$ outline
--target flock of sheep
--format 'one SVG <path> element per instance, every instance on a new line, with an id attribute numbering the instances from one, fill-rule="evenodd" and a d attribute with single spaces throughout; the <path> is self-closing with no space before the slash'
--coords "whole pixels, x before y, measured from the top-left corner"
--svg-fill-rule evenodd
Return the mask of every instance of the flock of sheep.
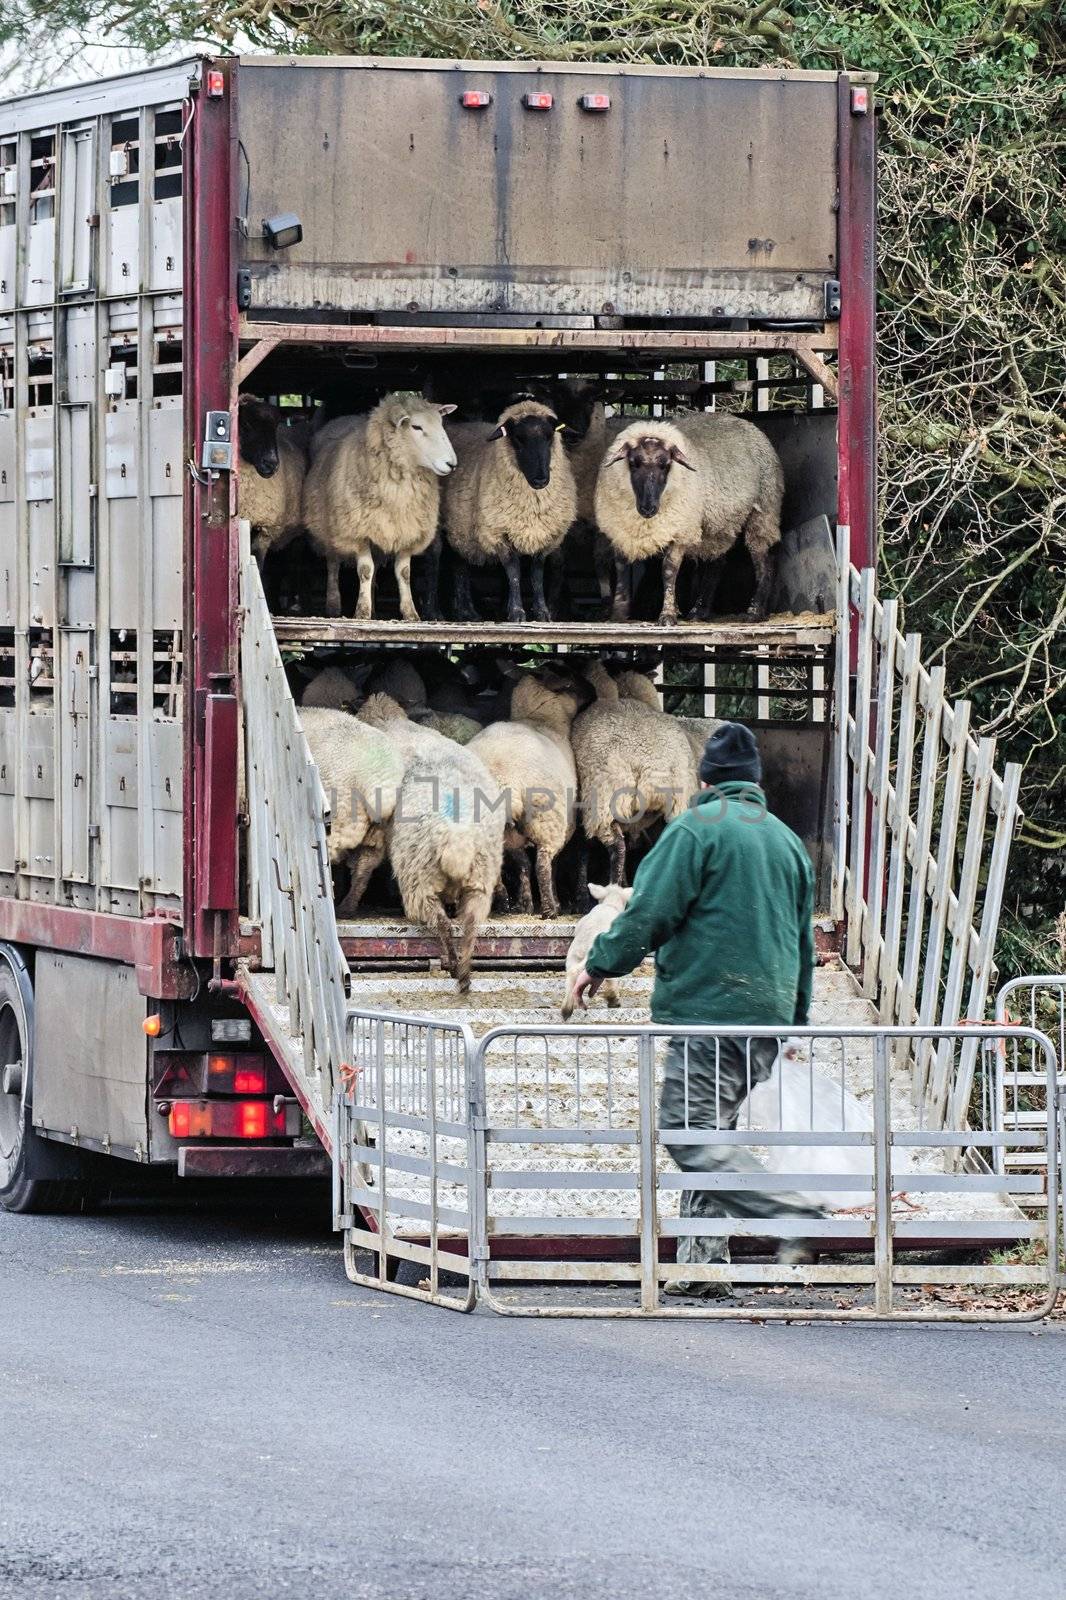
<path id="1" fill-rule="evenodd" d="M 421 619 L 440 620 L 439 563 L 444 541 L 455 559 L 454 619 L 479 621 L 471 592 L 471 569 L 499 566 L 507 577 L 507 620 L 523 623 L 522 561 L 529 563 L 533 617 L 551 621 L 544 565 L 571 538 L 592 537 L 601 595 L 616 620 L 628 620 L 633 564 L 652 559 L 662 562 L 662 624 L 677 621 L 677 576 L 686 559 L 698 564 L 697 616 L 710 617 L 722 568 L 732 546 L 743 539 L 756 574 L 752 613 L 765 616 L 772 586 L 783 490 L 781 463 L 764 433 L 738 415 L 697 413 L 674 420 L 609 416 L 591 385 L 561 381 L 539 395 L 520 395 L 489 421 L 455 421 L 455 406 L 435 404 L 412 392 L 390 393 L 368 414 L 336 418 L 308 436 L 306 453 L 271 405 L 242 395 L 239 414 L 239 513 L 252 524 L 254 552 L 261 559 L 304 531 L 327 567 L 326 613 L 341 615 L 340 568 L 354 565 L 360 578 L 356 618 L 373 618 L 376 565 L 393 561 L 403 620 L 420 621 L 412 580 L 412 561 L 421 558 Z"/>
<path id="2" fill-rule="evenodd" d="M 375 869 L 387 859 L 408 919 L 427 928 L 439 941 L 443 962 L 462 990 L 468 989 L 475 938 L 493 903 L 512 909 L 503 871 L 506 857 L 517 871 L 516 910 L 533 913 L 532 856 L 542 917 L 558 915 L 555 860 L 580 823 L 585 839 L 583 885 L 597 898 L 597 886 L 587 884 L 587 841 L 596 839 L 610 850 L 612 884 L 625 884 L 627 845 L 655 823 L 681 814 L 697 786 L 697 762 L 714 719 L 678 718 L 663 712 L 652 680 L 633 670 L 610 673 L 604 663 L 562 656 L 530 671 L 514 671 L 507 690 L 489 703 L 501 714 L 484 724 L 464 711 L 430 706 L 424 682 L 410 661 L 386 658 L 359 684 L 338 667 L 325 668 L 305 686 L 299 709 L 303 728 L 331 807 L 330 858 L 335 868 L 346 866 L 351 877 L 339 914 L 354 912 Z"/>

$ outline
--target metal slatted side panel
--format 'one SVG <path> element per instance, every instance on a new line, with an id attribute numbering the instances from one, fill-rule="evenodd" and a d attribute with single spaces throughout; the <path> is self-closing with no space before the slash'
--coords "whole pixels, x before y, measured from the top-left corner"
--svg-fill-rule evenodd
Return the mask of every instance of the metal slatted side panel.
<path id="1" fill-rule="evenodd" d="M 973 736 L 969 702 L 946 700 L 944 668 L 925 669 L 920 660 L 920 636 L 899 634 L 897 601 L 877 601 L 871 572 L 850 571 L 842 582 L 841 615 L 847 614 L 855 642 L 854 673 L 838 678 L 838 787 L 848 806 L 839 824 L 837 849 L 838 899 L 848 916 L 847 957 L 887 1024 L 953 1025 L 963 1013 L 972 1021 L 984 1018 L 994 974 L 994 950 L 1010 843 L 1017 825 L 1020 768 L 1010 763 L 1000 775 L 995 769 L 995 740 Z M 927 1045 L 913 1053 L 914 1091 L 935 1122 L 948 1114 L 944 1050 Z"/>
<path id="2" fill-rule="evenodd" d="M 243 615 L 241 653 L 246 794 L 250 821 L 248 860 L 249 904 L 261 931 L 263 969 L 274 971 L 277 1003 L 288 1010 L 288 1029 L 294 1045 L 289 1060 L 318 1116 L 325 1121 L 331 1112 L 342 1064 L 348 1060 L 346 1037 L 348 968 L 338 939 L 327 847 L 328 803 L 299 722 L 278 648 L 257 565 L 247 552 L 242 562 L 241 583 Z"/>

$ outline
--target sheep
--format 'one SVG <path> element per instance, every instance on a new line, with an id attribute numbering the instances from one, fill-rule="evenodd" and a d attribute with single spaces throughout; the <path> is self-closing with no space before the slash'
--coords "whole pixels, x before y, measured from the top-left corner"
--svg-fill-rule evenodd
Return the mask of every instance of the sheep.
<path id="1" fill-rule="evenodd" d="M 662 555 L 664 596 L 660 623 L 669 625 L 677 620 L 676 589 L 678 571 L 685 557 L 694 556 L 702 563 L 700 615 L 709 616 L 723 562 L 736 540 L 744 536 L 757 576 L 751 611 L 764 616 L 774 573 L 773 550 L 779 541 L 783 474 L 775 450 L 760 430 L 740 417 L 698 414 L 671 424 L 656 420 L 631 424 L 615 439 L 601 467 L 596 490 L 596 520 L 614 547 L 616 559 L 614 620 L 628 620 L 627 563 L 656 553 Z M 629 482 L 613 468 L 628 465 Z M 678 466 L 689 469 L 685 475 L 673 469 Z"/>
<path id="2" fill-rule="evenodd" d="M 578 921 L 565 960 L 566 982 L 561 1014 L 564 1021 L 569 1021 L 575 1008 L 575 983 L 584 968 L 587 957 L 596 938 L 608 929 L 627 904 L 633 892 L 632 888 L 613 884 L 606 886 L 589 883 L 588 890 L 592 899 L 598 903 Z M 602 984 L 602 993 L 609 1007 L 617 1008 L 621 1003 L 616 981 L 611 977 Z"/>
<path id="3" fill-rule="evenodd" d="M 510 720 L 493 723 L 474 739 L 468 748 L 486 764 L 508 801 L 510 826 L 505 837 L 505 850 L 519 855 L 522 912 L 533 912 L 528 876 L 527 846 L 535 847 L 537 879 L 542 916 L 553 919 L 559 911 L 554 882 L 554 861 L 573 831 L 578 777 L 569 735 L 573 719 L 592 696 L 591 686 L 551 668 L 521 677 L 513 689 Z"/>
<path id="4" fill-rule="evenodd" d="M 766 616 L 775 572 L 776 551 L 781 539 L 781 510 L 784 488 L 783 470 L 777 452 L 764 433 L 752 423 L 734 415 L 698 413 L 680 418 L 676 424 L 690 447 L 690 458 L 697 464 L 702 494 L 702 530 L 699 558 L 701 564 L 699 616 L 709 619 L 724 561 L 735 543 L 743 538 L 755 572 L 756 586 L 749 610 L 756 619 Z"/>
<path id="5" fill-rule="evenodd" d="M 367 694 L 384 693 L 393 698 L 408 712 L 427 703 L 427 691 L 423 677 L 411 663 L 402 657 L 389 656 L 372 670 L 367 683 Z"/>
<path id="6" fill-rule="evenodd" d="M 342 711 L 355 710 L 362 696 L 361 688 L 354 677 L 340 667 L 330 666 L 319 671 L 308 681 L 300 697 L 301 708 L 322 708 Z"/>
<path id="7" fill-rule="evenodd" d="M 689 740 L 698 772 L 699 764 L 702 758 L 707 740 L 722 723 L 722 719 L 711 717 L 702 718 L 698 717 L 678 716 L 673 719 Z"/>
<path id="8" fill-rule="evenodd" d="M 238 406 L 238 514 L 251 525 L 253 553 L 261 566 L 269 549 L 281 549 L 294 537 L 301 524 L 301 506 L 306 467 L 303 451 L 289 430 L 280 426 L 280 417 L 275 407 L 249 394 L 240 395 Z"/>
<path id="9" fill-rule="evenodd" d="M 423 727 L 429 728 L 460 745 L 467 745 L 483 731 L 483 723 L 461 712 L 438 711 L 430 707 L 413 707 L 408 714 Z"/>
<path id="10" fill-rule="evenodd" d="M 645 705 L 651 710 L 658 711 L 662 709 L 659 694 L 654 683 L 647 675 L 631 669 L 625 669 L 613 676 L 621 698 Z"/>
<path id="11" fill-rule="evenodd" d="M 393 814 L 404 773 L 403 761 L 391 739 L 342 710 L 302 705 L 298 717 L 330 805 L 329 859 L 332 866 L 346 862 L 352 875 L 348 891 L 337 911 L 338 916 L 351 915 L 359 904 L 370 877 L 386 854 L 386 824 Z"/>
<path id="12" fill-rule="evenodd" d="M 456 464 L 455 452 L 443 428 L 442 418 L 454 410 L 454 406 L 431 404 L 414 393 L 390 393 L 369 415 L 334 433 L 318 450 L 304 484 L 304 518 L 312 544 L 327 561 L 326 614 L 341 615 L 339 573 L 342 562 L 356 562 L 360 585 L 355 617 L 365 620 L 373 617 L 374 550 L 392 557 L 399 590 L 401 615 L 405 621 L 420 621 L 411 593 L 411 559 L 432 544 L 438 523 L 440 500 L 439 478 L 446 478 Z"/>
<path id="13" fill-rule="evenodd" d="M 660 815 L 667 822 L 683 812 L 696 788 L 695 762 L 689 740 L 671 716 L 632 699 L 623 699 L 602 663 L 596 662 L 585 672 L 598 698 L 575 718 L 571 738 L 578 775 L 583 827 L 586 837 L 603 843 L 610 852 L 612 883 L 624 884 L 627 834 L 637 835 Z"/>
<path id="14" fill-rule="evenodd" d="M 616 675 L 614 680 L 622 698 L 645 706 L 658 712 L 661 708 L 658 693 L 653 682 L 645 675 L 636 671 L 624 670 Z M 706 741 L 721 724 L 722 719 L 684 716 L 674 716 L 672 720 L 685 734 L 691 746 L 697 770 L 702 757 Z"/>
<path id="15" fill-rule="evenodd" d="M 551 620 L 544 592 L 545 557 L 560 547 L 577 513 L 577 494 L 573 473 L 560 436 L 561 425 L 555 413 L 538 401 L 527 399 L 505 407 L 487 438 L 480 423 L 452 427 L 460 462 L 444 489 L 443 518 L 448 541 L 467 566 L 460 566 L 456 587 L 456 612 L 462 620 L 479 620 L 470 593 L 469 565 L 503 564 L 508 583 L 508 622 L 525 622 L 521 591 L 521 556 L 532 556 L 533 614 L 538 621 Z"/>
<path id="16" fill-rule="evenodd" d="M 360 710 L 360 720 L 385 731 L 403 759 L 404 773 L 396 807 L 385 831 L 389 860 L 398 884 L 405 915 L 436 934 L 445 965 L 463 993 L 468 990 L 477 930 L 487 917 L 502 864 L 504 824 L 504 799 L 484 764 L 468 750 L 407 718 L 402 708 L 387 695 L 371 695 Z M 459 939 L 456 943 L 447 909 L 451 905 L 459 921 Z"/>

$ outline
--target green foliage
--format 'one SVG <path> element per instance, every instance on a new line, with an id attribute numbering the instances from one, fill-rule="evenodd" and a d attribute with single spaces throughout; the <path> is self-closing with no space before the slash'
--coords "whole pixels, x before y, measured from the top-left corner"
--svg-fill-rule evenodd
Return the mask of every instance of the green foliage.
<path id="1" fill-rule="evenodd" d="M 906 627 L 922 631 L 926 656 L 944 656 L 951 693 L 973 697 L 976 726 L 1000 736 L 1000 758 L 1024 760 L 1025 829 L 1013 865 L 1014 948 L 1022 966 L 1024 937 L 1038 942 L 1063 905 L 1066 876 L 1066 531 L 1066 435 L 1063 327 L 1066 320 L 1066 230 L 1062 178 L 1066 51 L 1063 0 L 1021 0 L 998 7 L 966 0 L 735 0 L 275 0 L 180 0 L 165 10 L 126 0 L 30 0 L 16 12 L 0 0 L 0 44 L 39 41 L 63 32 L 122 40 L 152 53 L 191 40 L 219 47 L 492 58 L 561 59 L 876 70 L 881 102 L 880 330 L 882 582 L 903 600 Z"/>

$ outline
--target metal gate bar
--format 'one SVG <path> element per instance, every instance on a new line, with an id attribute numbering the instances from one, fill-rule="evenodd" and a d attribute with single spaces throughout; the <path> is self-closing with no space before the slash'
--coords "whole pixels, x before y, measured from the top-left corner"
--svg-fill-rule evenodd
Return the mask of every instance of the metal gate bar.
<path id="1" fill-rule="evenodd" d="M 496 1028 L 476 1044 L 465 1027 L 383 1012 L 359 1012 L 350 1019 L 351 1057 L 360 1072 L 358 1093 L 341 1107 L 339 1223 L 346 1231 L 346 1260 L 352 1280 L 466 1310 L 478 1299 L 508 1316 L 950 1321 L 1032 1320 L 1047 1314 L 1059 1294 L 1059 1100 L 1054 1045 L 1035 1027 L 832 1027 L 789 1030 L 790 1072 L 810 1075 L 810 1126 L 759 1127 L 742 1108 L 738 1125 L 660 1127 L 656 1103 L 656 1046 L 678 1040 L 687 1073 L 690 1048 L 697 1041 L 713 1042 L 720 1071 L 722 1040 L 745 1041 L 748 1086 L 752 1088 L 751 1041 L 784 1041 L 779 1029 L 568 1026 Z M 924 1097 L 906 1127 L 890 1062 L 902 1048 L 944 1061 L 946 1088 L 976 1060 L 975 1125 L 962 1115 L 950 1127 L 926 1127 Z M 777 1194 L 794 1190 L 863 1197 L 864 1216 L 673 1216 L 674 1198 L 682 1191 Z M 983 1117 L 995 1098 L 988 1088 L 1006 1038 L 1025 1046 L 1039 1066 L 1048 1112 L 1043 1126 L 1015 1130 Z M 862 1259 L 797 1265 L 775 1262 L 674 1262 L 664 1258 L 674 1240 L 744 1238 L 767 1242 L 800 1238 L 857 1253 Z M 679 1278 L 814 1291 L 802 1305 L 664 1305 L 660 1290 Z M 1034 1287 L 1044 1289 L 1040 1304 L 1023 1311 L 914 1305 L 906 1297 L 917 1289 Z M 664 1170 L 665 1145 L 765 1149 L 772 1170 Z M 994 1263 L 897 1261 L 897 1253 L 915 1248 L 966 1251 L 995 1239 L 1046 1246 L 1045 1261 Z M 848 1063 L 847 1047 L 868 1051 L 873 1093 L 865 1126 L 856 1126 L 844 1076 L 867 1070 Z M 495 1284 L 583 1287 L 602 1300 L 515 1302 L 502 1298 Z M 972 1214 L 897 1217 L 900 1192 L 940 1206 L 960 1195 Z M 815 1079 L 840 1093 L 841 1127 L 815 1126 Z M 389 1266 L 403 1259 L 424 1266 L 428 1277 L 416 1290 L 390 1282 Z M 1005 1151 L 1044 1155 L 1047 1175 L 1001 1170 Z M 873 1297 L 869 1305 L 819 1304 L 815 1296 L 847 1285 Z M 545 1249 L 543 1259 L 500 1260 L 509 1239 Z M 608 1284 L 637 1291 L 634 1304 L 602 1304 Z M 552 1257 L 552 1240 L 589 1251 L 590 1260 Z M 461 1297 L 441 1289 L 441 1272 L 468 1278 Z M 356 1249 L 377 1253 L 376 1275 L 357 1271 Z M 835 1149 L 853 1164 L 850 1171 L 818 1170 Z M 974 1217 L 973 1208 L 999 1196 L 1002 1214 Z M 1018 1199 L 1040 1204 L 1041 1216 L 1022 1216 Z M 822 1069 L 837 1061 L 839 1084 Z"/>

